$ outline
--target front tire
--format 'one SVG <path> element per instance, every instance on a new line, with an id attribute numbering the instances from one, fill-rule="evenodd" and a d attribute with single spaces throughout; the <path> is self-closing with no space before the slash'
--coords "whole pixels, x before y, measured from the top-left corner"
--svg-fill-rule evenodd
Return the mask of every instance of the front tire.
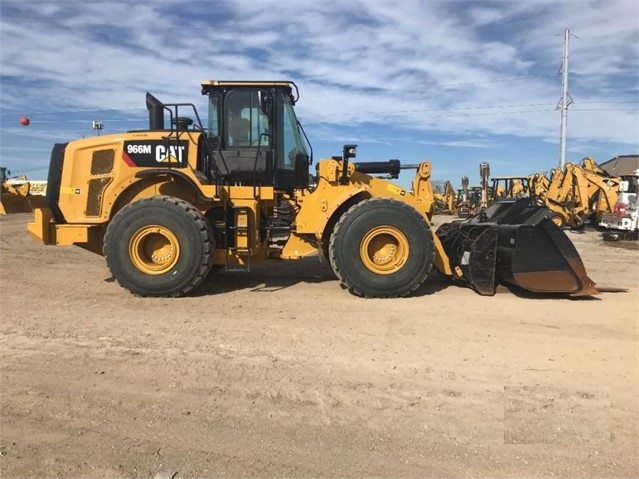
<path id="1" fill-rule="evenodd" d="M 434 256 L 434 247 L 431 229 L 425 219 L 412 207 L 406 203 L 388 198 L 373 198 L 361 202 L 353 206 L 340 218 L 331 236 L 329 251 L 331 264 L 342 285 L 355 295 L 366 297 L 390 298 L 407 296 L 418 288 L 426 278 L 432 268 Z"/>
<path id="2" fill-rule="evenodd" d="M 116 214 L 108 225 L 104 240 L 103 250 L 109 269 L 121 286 L 140 296 L 180 296 L 194 289 L 206 278 L 213 264 L 214 240 L 213 232 L 206 218 L 192 205 L 181 199 L 167 196 L 156 196 L 139 200 L 124 207 Z"/>

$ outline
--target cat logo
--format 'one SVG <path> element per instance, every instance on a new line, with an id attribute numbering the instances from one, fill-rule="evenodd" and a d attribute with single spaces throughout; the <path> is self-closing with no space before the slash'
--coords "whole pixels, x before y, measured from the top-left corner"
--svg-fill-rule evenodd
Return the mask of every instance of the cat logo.
<path id="1" fill-rule="evenodd" d="M 185 165 L 189 156 L 189 142 L 185 140 L 169 141 L 163 140 L 156 140 L 126 141 L 123 148 L 122 157 L 123 161 L 130 167 L 181 167 Z"/>
<path id="2" fill-rule="evenodd" d="M 157 145 L 155 149 L 155 158 L 158 163 L 182 163 L 185 146 L 169 146 L 168 148 L 163 145 Z"/>

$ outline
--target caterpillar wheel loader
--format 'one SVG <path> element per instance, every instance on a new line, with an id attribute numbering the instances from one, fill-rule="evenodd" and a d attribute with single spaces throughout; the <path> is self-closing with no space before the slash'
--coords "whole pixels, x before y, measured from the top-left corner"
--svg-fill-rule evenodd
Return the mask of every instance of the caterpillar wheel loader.
<path id="1" fill-rule="evenodd" d="M 40 190 L 46 190 L 46 185 L 42 188 L 44 182 L 35 182 L 29 181 L 25 175 L 14 177 L 9 177 L 10 173 L 6 167 L 0 167 L 0 215 L 33 212 L 35 208 L 46 206 L 45 195 L 34 194 L 36 183 Z"/>
<path id="2" fill-rule="evenodd" d="M 356 145 L 344 145 L 341 155 L 317 161 L 314 175 L 309 175 L 313 151 L 293 108 L 299 97 L 297 86 L 289 81 L 257 82 L 204 81 L 201 86 L 208 101 L 208 117 L 203 123 L 193 103 L 163 103 L 148 92 L 149 129 L 76 140 L 53 145 L 50 162 L 46 208 L 36 209 L 27 230 L 45 245 L 76 245 L 104 256 L 113 277 L 125 288 L 139 296 L 179 296 L 191 292 L 208 277 L 214 282 L 216 269 L 249 271 L 253 265 L 276 259 L 293 260 L 315 255 L 326 258 L 344 288 L 356 295 L 366 297 L 402 297 L 413 293 L 425 280 L 434 267 L 443 274 L 468 284 L 482 294 L 493 295 L 497 284 L 509 284 L 533 291 L 589 295 L 598 293 L 572 245 L 559 229 L 551 232 L 526 224 L 483 224 L 481 234 L 469 234 L 461 227 L 454 234 L 436 233 L 431 222 L 434 200 L 430 177 L 432 164 L 402 165 L 399 160 L 376 162 L 356 162 Z M 376 175 L 397 178 L 402 169 L 416 170 L 410 191 Z"/>

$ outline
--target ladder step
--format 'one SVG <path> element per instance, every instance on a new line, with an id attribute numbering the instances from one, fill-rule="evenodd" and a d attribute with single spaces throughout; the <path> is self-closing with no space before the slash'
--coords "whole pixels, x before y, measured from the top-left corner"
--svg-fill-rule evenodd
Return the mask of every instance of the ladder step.
<path id="1" fill-rule="evenodd" d="M 251 263 L 252 246 L 251 235 L 251 208 L 244 206 L 230 207 L 233 212 L 234 220 L 234 225 L 226 224 L 225 231 L 225 236 L 230 237 L 236 246 L 228 246 L 227 249 L 228 252 L 235 255 L 245 263 L 242 265 L 229 265 L 229 254 L 226 255 L 225 268 L 226 271 L 250 271 Z"/>

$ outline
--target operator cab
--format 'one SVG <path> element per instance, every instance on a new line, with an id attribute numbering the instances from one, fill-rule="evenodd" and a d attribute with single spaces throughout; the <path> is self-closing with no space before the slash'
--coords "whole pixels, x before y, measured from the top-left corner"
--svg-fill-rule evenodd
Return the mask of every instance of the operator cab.
<path id="1" fill-rule="evenodd" d="M 528 177 L 516 176 L 506 176 L 502 177 L 492 177 L 492 191 L 495 197 L 491 196 L 495 201 L 499 201 L 510 198 L 518 198 L 526 196 L 529 196 L 530 186 Z"/>
<path id="2" fill-rule="evenodd" d="M 205 130 L 207 134 L 210 157 L 206 163 L 206 175 L 216 178 L 227 184 L 253 186 L 270 186 L 282 190 L 309 187 L 310 145 L 295 115 L 294 106 L 299 97 L 297 86 L 292 82 L 243 82 L 203 81 L 202 94 L 208 96 L 208 120 Z"/>

